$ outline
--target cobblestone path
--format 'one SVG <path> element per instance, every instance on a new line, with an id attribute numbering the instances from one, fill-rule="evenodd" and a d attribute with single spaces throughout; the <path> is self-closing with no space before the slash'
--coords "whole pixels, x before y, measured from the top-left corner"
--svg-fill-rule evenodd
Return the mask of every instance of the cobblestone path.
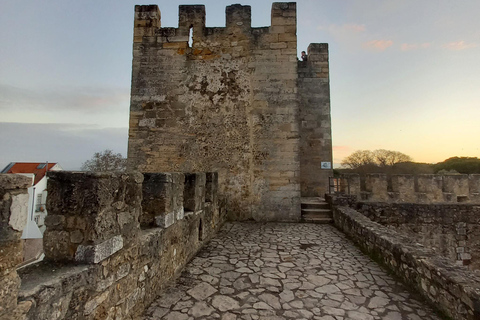
<path id="1" fill-rule="evenodd" d="M 439 319 L 430 308 L 416 300 L 404 287 L 389 276 L 379 266 L 364 255 L 340 232 L 331 225 L 308 224 L 254 223 L 227 223 L 222 230 L 188 265 L 173 287 L 169 288 L 147 311 L 144 319 L 184 320 L 189 319 L 220 319 L 224 320 L 241 319 L 320 319 L 324 320 L 359 319 L 424 320 Z"/>

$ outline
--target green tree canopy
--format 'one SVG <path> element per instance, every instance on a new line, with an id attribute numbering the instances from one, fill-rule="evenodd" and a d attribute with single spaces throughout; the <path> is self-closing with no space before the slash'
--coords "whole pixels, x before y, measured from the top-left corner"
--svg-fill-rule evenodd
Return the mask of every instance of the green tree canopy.
<path id="1" fill-rule="evenodd" d="M 442 162 L 435 164 L 434 167 L 436 173 L 442 170 L 444 170 L 443 172 L 456 172 L 464 174 L 480 174 L 480 159 L 476 157 L 451 157 Z"/>

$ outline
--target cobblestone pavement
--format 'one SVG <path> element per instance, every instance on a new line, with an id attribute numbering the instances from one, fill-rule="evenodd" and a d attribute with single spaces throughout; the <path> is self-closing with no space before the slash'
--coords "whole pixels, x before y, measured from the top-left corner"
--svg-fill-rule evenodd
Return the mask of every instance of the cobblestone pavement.
<path id="1" fill-rule="evenodd" d="M 417 300 L 400 284 L 391 278 L 386 272 L 364 255 L 339 231 L 330 225 L 308 224 L 254 223 L 227 223 L 213 240 L 190 262 L 177 282 L 163 293 L 161 297 L 150 306 L 144 319 L 184 320 L 189 319 L 220 319 L 224 320 L 241 319 L 312 319 L 333 320 L 348 319 L 361 320 L 365 319 L 418 320 L 440 319 L 431 309 Z"/>

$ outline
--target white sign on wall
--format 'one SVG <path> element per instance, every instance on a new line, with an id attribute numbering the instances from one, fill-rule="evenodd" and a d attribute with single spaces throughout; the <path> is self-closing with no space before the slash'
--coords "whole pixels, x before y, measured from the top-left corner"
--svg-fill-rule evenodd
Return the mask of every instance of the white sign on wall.
<path id="1" fill-rule="evenodd" d="M 321 168 L 324 169 L 331 169 L 331 162 L 321 162 Z"/>

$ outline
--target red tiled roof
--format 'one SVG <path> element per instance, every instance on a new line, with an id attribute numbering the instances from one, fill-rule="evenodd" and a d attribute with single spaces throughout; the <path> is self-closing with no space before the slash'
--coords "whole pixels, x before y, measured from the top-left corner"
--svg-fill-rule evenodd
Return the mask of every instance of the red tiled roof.
<path id="1" fill-rule="evenodd" d="M 34 185 L 35 185 L 45 176 L 46 172 L 46 168 L 45 163 L 19 163 L 17 162 L 12 165 L 7 172 L 3 172 L 6 173 L 33 173 L 35 176 L 34 181 Z M 48 163 L 48 168 L 49 170 L 58 163 Z M 39 169 L 38 167 L 42 164 L 44 164 L 43 168 Z"/>

